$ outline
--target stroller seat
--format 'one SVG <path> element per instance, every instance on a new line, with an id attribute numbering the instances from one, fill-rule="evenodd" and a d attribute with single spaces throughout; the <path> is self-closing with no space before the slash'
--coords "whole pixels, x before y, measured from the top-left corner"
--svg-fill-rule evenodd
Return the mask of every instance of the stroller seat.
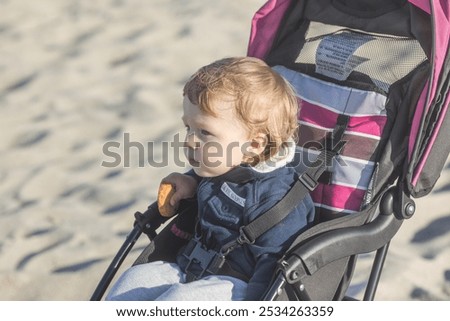
<path id="1" fill-rule="evenodd" d="M 272 280 L 262 300 L 350 300 L 346 295 L 359 254 L 376 252 L 363 300 L 373 300 L 390 242 L 406 219 L 411 218 L 415 212 L 414 198 L 425 196 L 433 189 L 450 151 L 450 143 L 446 134 L 450 128 L 449 104 L 450 62 L 449 46 L 450 32 L 450 4 L 444 1 L 428 0 L 269 0 L 254 16 L 247 55 L 263 59 L 294 86 L 301 106 L 299 116 L 300 130 L 296 157 L 292 163 L 301 177 L 306 173 L 310 174 L 302 183 L 311 193 L 316 209 L 317 223 L 300 235 L 282 257 L 274 274 L 267 277 Z M 154 232 L 165 220 L 159 215 L 156 204 L 152 204 L 144 214 L 138 213 L 135 227 L 93 295 L 92 300 L 100 299 L 132 242 L 144 231 L 153 240 L 136 260 L 135 265 L 157 260 L 174 261 L 177 252 L 188 240 L 174 232 L 174 227 L 187 235 L 194 233 L 196 202 L 185 202 L 176 217 L 168 223 L 160 233 Z"/>

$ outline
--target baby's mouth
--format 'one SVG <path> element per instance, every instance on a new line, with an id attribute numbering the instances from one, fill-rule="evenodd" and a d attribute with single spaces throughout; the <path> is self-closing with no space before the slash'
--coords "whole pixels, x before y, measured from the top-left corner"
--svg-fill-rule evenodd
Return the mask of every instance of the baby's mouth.
<path id="1" fill-rule="evenodd" d="M 194 153 L 192 149 L 188 149 L 185 151 L 186 153 L 185 155 L 190 165 L 194 167 L 199 167 L 200 163 L 201 162 L 196 161 L 195 158 Z"/>
<path id="2" fill-rule="evenodd" d="M 188 161 L 191 166 L 195 167 L 199 167 L 200 163 L 201 162 L 196 161 L 192 158 L 188 158 Z"/>

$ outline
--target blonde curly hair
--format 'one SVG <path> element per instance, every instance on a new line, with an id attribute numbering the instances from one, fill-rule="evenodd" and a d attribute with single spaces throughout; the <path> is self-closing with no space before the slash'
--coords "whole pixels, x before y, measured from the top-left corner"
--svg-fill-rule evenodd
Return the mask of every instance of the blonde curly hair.
<path id="1" fill-rule="evenodd" d="M 191 103 L 199 106 L 201 111 L 212 116 L 216 116 L 214 108 L 215 102 L 220 101 L 232 102 L 234 106 L 234 111 L 237 117 L 248 130 L 251 136 L 261 133 L 266 135 L 266 145 L 262 154 L 243 161 L 253 165 L 262 162 L 279 153 L 281 148 L 285 147 L 288 142 L 296 139 L 298 123 L 297 116 L 299 104 L 293 88 L 283 77 L 273 70 L 262 60 L 250 57 L 234 57 L 219 60 L 201 68 L 188 80 L 183 89 L 183 95 L 188 97 Z"/>

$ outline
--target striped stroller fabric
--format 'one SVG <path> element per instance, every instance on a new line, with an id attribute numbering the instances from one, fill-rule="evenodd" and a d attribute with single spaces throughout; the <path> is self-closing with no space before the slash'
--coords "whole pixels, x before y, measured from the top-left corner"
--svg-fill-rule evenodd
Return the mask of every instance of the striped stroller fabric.
<path id="1" fill-rule="evenodd" d="M 330 171 L 332 175 L 331 180 L 328 184 L 321 183 L 312 193 L 315 204 L 325 216 L 336 213 L 353 213 L 361 210 L 361 206 L 375 168 L 374 155 L 386 122 L 386 96 L 379 93 L 342 86 L 317 79 L 281 66 L 274 66 L 275 70 L 286 78 L 293 86 L 299 98 L 301 107 L 299 118 L 300 127 L 298 144 L 312 162 L 318 154 L 318 150 L 324 146 L 317 145 L 336 125 L 339 114 L 349 115 L 349 123 L 343 137 L 346 142 L 340 156 L 331 165 Z"/>

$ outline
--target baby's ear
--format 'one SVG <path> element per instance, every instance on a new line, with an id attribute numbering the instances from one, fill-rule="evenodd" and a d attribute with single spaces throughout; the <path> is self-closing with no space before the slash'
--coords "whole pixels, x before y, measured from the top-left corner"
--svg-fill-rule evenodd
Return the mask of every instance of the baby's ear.
<path id="1" fill-rule="evenodd" d="M 255 154 L 257 155 L 261 155 L 266 147 L 268 143 L 268 139 L 266 134 L 262 133 L 258 133 L 252 137 L 250 144 L 250 151 Z"/>

